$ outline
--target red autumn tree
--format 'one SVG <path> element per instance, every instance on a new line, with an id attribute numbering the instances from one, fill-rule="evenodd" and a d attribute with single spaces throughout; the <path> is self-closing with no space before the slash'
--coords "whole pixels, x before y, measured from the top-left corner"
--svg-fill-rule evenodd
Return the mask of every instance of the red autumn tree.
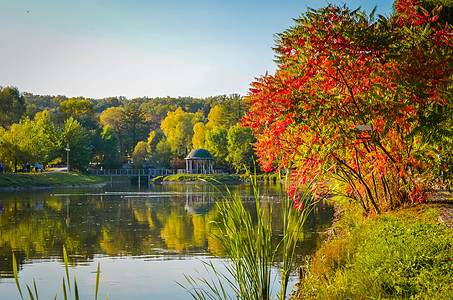
<path id="1" fill-rule="evenodd" d="M 427 13 L 416 0 L 396 0 L 394 14 L 387 18 L 380 16 L 375 20 L 359 10 L 352 11 L 345 7 L 330 6 L 317 10 L 310 10 L 295 21 L 297 25 L 278 35 L 276 47 L 278 69 L 273 76 L 266 74 L 253 83 L 247 98 L 250 110 L 242 125 L 252 128 L 257 139 L 255 147 L 262 169 L 269 171 L 275 168 L 291 168 L 294 187 L 316 176 L 316 189 L 323 181 L 335 179 L 343 185 L 345 194 L 360 203 L 365 213 L 382 211 L 415 201 L 423 201 L 427 190 L 433 182 L 433 171 L 440 168 L 448 169 L 438 157 L 440 149 L 451 147 L 448 139 L 453 135 L 451 129 L 451 79 L 453 68 L 452 27 L 437 21 L 438 9 Z"/>

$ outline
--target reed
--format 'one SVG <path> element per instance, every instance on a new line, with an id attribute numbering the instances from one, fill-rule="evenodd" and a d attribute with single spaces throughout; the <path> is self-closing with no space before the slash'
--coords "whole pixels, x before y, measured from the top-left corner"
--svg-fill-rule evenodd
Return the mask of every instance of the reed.
<path id="1" fill-rule="evenodd" d="M 63 299 L 66 300 L 70 299 L 73 294 L 74 300 L 79 300 L 79 292 L 75 274 L 74 276 L 73 285 L 73 289 L 71 292 L 71 283 L 69 274 L 68 259 L 67 253 L 65 247 L 63 247 L 63 257 L 64 261 L 65 271 L 66 278 L 63 276 L 62 289 Z M 12 254 L 13 268 L 13 272 L 15 280 L 16 285 L 22 300 L 24 299 L 20 285 L 18 276 L 17 263 L 14 253 Z M 33 293 L 28 284 L 25 284 L 27 290 L 29 295 L 29 300 L 39 300 L 39 297 L 36 284 L 35 279 L 33 279 Z M 99 287 L 100 271 L 100 264 L 98 263 L 97 271 L 96 275 L 95 298 L 97 300 L 98 296 Z M 106 300 L 108 300 L 108 294 L 107 292 Z M 57 299 L 57 293 L 54 299 Z"/>
<path id="2" fill-rule="evenodd" d="M 228 261 L 225 265 L 227 274 L 220 273 L 211 263 L 205 263 L 205 268 L 211 278 L 189 276 L 185 275 L 188 287 L 180 283 L 177 283 L 187 290 L 194 299 L 225 299 L 266 300 L 271 299 L 273 283 L 277 279 L 271 274 L 272 267 L 275 263 L 275 255 L 279 250 L 284 256 L 278 273 L 280 285 L 279 299 L 285 299 L 292 267 L 295 249 L 305 221 L 317 202 L 313 201 L 308 186 L 300 195 L 300 210 L 294 208 L 293 199 L 286 194 L 287 186 L 280 185 L 283 225 L 283 236 L 280 242 L 276 245 L 272 242 L 272 208 L 270 200 L 262 201 L 260 195 L 260 190 L 257 183 L 257 176 L 251 176 L 251 183 L 253 187 L 256 209 L 256 216 L 252 219 L 252 214 L 245 209 L 239 196 L 230 192 L 226 187 L 226 195 L 221 199 L 216 198 L 219 215 L 219 219 L 216 223 L 219 232 L 213 236 L 219 240 L 225 251 Z"/>

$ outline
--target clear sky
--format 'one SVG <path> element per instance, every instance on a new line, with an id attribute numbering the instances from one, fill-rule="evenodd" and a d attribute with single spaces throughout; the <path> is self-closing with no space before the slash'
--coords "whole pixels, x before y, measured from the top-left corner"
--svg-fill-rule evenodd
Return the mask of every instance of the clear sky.
<path id="1" fill-rule="evenodd" d="M 325 1 L 317 0 L 107 0 L 0 0 L 0 86 L 16 86 L 20 91 L 44 95 L 64 95 L 71 97 L 103 98 L 113 96 L 124 96 L 128 98 L 178 96 L 204 97 L 234 93 L 246 95 L 251 82 L 268 71 L 272 74 L 275 70 L 273 59 L 274 34 L 282 32 L 294 24 L 293 19 L 306 12 L 307 7 L 316 8 L 328 5 Z M 328 2 L 355 8 L 360 7 L 369 13 L 376 6 L 377 13 L 388 16 L 391 12 L 393 0 L 346 0 Z"/>

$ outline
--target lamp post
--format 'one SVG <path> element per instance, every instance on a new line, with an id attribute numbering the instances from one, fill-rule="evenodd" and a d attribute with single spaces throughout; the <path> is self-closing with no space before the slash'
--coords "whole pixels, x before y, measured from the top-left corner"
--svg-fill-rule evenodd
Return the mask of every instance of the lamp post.
<path id="1" fill-rule="evenodd" d="M 69 144 L 68 142 L 66 149 L 65 149 L 67 152 L 67 172 L 69 172 L 69 153 L 70 151 Z"/>
<path id="2" fill-rule="evenodd" d="M 3 173 L 4 165 L 2 161 L 0 161 L 0 174 L 2 174 Z M 3 145 L 3 143 L 1 140 L 0 142 L 0 147 L 4 146 Z"/>

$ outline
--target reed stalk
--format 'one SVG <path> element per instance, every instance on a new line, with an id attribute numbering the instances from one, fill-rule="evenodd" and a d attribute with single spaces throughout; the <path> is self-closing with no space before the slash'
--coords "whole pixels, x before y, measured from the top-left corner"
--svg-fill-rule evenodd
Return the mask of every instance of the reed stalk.
<path id="1" fill-rule="evenodd" d="M 72 294 L 71 290 L 71 286 L 69 273 L 68 260 L 67 252 L 65 247 L 63 247 L 63 258 L 64 262 L 66 279 L 63 276 L 62 287 L 63 299 L 65 300 L 69 299 Z M 24 299 L 20 285 L 18 276 L 17 263 L 14 253 L 12 255 L 13 269 L 13 273 L 15 280 L 16 285 L 22 300 Z M 29 296 L 29 300 L 39 300 L 36 282 L 34 278 L 33 280 L 34 294 L 29 286 L 25 283 Z M 98 263 L 96 278 L 95 295 L 95 300 L 97 300 L 98 296 L 99 287 L 100 271 L 100 264 Z M 74 275 L 73 283 L 74 300 L 79 300 L 79 292 L 77 284 L 76 276 Z M 106 300 L 108 300 L 108 294 L 107 292 Z M 57 294 L 56 294 L 54 299 L 57 299 Z M 67 285 L 68 289 L 65 289 Z"/>
<path id="2" fill-rule="evenodd" d="M 184 275 L 190 287 L 179 284 L 189 292 L 194 299 L 232 299 L 255 300 L 271 300 L 272 287 L 275 280 L 271 274 L 272 267 L 275 263 L 275 254 L 279 251 L 284 255 L 279 274 L 280 278 L 280 291 L 278 295 L 278 299 L 285 299 L 292 267 L 296 245 L 301 233 L 304 223 L 316 204 L 309 193 L 310 185 L 300 194 L 301 210 L 295 209 L 291 197 L 286 193 L 288 186 L 280 185 L 283 225 L 283 238 L 276 246 L 272 242 L 272 207 L 270 201 L 261 201 L 260 192 L 255 176 L 250 176 L 254 194 L 256 209 L 255 222 L 252 222 L 252 214 L 245 209 L 239 196 L 231 193 L 228 188 L 225 196 L 221 199 L 215 197 L 220 218 L 215 224 L 219 232 L 213 236 L 219 241 L 223 247 L 229 263 L 225 265 L 227 274 L 223 274 L 217 270 L 212 263 L 205 263 L 205 269 L 209 272 L 210 280 L 202 276 L 196 278 Z M 224 292 L 231 289 L 232 295 Z M 289 183 L 289 178 L 284 182 Z"/>

